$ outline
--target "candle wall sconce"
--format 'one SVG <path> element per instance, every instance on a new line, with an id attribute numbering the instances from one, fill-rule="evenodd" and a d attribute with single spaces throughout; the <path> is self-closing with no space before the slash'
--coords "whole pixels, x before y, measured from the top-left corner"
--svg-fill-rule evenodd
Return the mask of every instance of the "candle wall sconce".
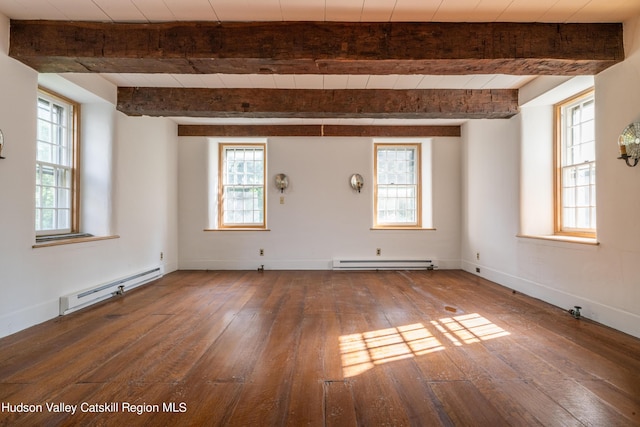
<path id="1" fill-rule="evenodd" d="M 351 176 L 350 183 L 351 187 L 359 193 L 361 192 L 361 188 L 363 187 L 364 183 L 363 177 L 359 174 L 356 173 Z"/>
<path id="2" fill-rule="evenodd" d="M 633 167 L 637 165 L 640 158 L 640 121 L 627 126 L 620 135 L 618 141 L 620 156 L 618 159 L 623 159 L 628 166 Z"/>
<path id="3" fill-rule="evenodd" d="M 0 159 L 4 159 L 6 158 L 2 156 L 2 152 L 4 147 L 4 137 L 1 129 L 0 131 Z"/>
<path id="4" fill-rule="evenodd" d="M 281 173 L 275 176 L 275 180 L 276 186 L 280 191 L 282 194 L 284 191 L 288 186 L 289 185 L 288 178 L 285 174 Z"/>

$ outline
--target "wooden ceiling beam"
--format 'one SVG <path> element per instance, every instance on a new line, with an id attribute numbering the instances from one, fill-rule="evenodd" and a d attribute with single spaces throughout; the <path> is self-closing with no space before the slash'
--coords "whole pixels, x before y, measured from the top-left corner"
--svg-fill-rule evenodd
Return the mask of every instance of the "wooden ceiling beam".
<path id="1" fill-rule="evenodd" d="M 518 90 L 512 89 L 475 90 L 451 89 L 398 90 L 374 89 L 346 90 L 264 89 L 210 89 L 206 88 L 118 87 L 117 110 L 132 116 L 198 117 L 247 118 L 355 118 L 420 119 L 461 119 L 508 118 L 518 113 Z"/>
<path id="2" fill-rule="evenodd" d="M 237 137 L 282 137 L 289 136 L 304 137 L 339 136 L 362 137 L 458 137 L 462 134 L 460 126 L 369 126 L 347 125 L 178 125 L 178 136 L 214 136 Z"/>
<path id="3" fill-rule="evenodd" d="M 282 22 L 216 23 L 212 22 L 118 23 L 12 20 L 10 27 L 10 56 L 41 72 L 162 73 L 210 74 L 215 73 L 242 74 L 262 73 L 285 74 L 432 74 L 593 75 L 624 59 L 622 23 L 424 23 Z"/>

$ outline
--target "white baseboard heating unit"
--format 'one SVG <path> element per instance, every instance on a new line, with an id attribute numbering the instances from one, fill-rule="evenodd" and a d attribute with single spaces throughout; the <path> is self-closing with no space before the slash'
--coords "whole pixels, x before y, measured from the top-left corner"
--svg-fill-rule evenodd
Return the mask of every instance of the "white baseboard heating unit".
<path id="1" fill-rule="evenodd" d="M 90 288 L 60 297 L 60 315 L 67 314 L 116 295 L 121 294 L 136 287 L 140 286 L 163 276 L 164 270 L 163 266 L 159 266 L 125 277 Z"/>
<path id="2" fill-rule="evenodd" d="M 415 270 L 419 269 L 432 270 L 437 268 L 433 261 L 428 259 L 333 259 L 333 269 L 338 270 Z"/>

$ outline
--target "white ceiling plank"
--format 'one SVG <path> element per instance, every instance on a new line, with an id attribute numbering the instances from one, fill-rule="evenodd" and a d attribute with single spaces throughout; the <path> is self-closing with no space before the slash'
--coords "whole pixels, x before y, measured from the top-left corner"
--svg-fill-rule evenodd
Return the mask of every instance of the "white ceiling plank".
<path id="1" fill-rule="evenodd" d="M 156 0 L 130 0 L 146 18 L 150 22 L 154 22 L 173 21 L 177 19 L 163 1 L 159 2 Z"/>
<path id="2" fill-rule="evenodd" d="M 640 8 L 640 0 L 323 0 L 92 0 L 0 0 L 0 13 L 12 19 L 45 19 L 87 21 L 118 21 L 127 22 L 143 20 L 156 21 L 188 20 L 201 21 L 238 20 L 331 21 L 432 21 L 436 20 L 457 21 L 497 21 L 584 22 L 622 22 L 638 15 Z"/>
<path id="3" fill-rule="evenodd" d="M 295 80 L 294 75 L 289 74 L 287 75 L 273 75 L 274 81 L 277 89 L 294 89 L 295 87 Z"/>
<path id="4" fill-rule="evenodd" d="M 569 21 L 574 22 L 590 22 L 594 21 L 603 22 L 623 22 L 629 16 L 640 16 L 640 0 L 611 0 L 605 3 L 594 1 L 590 2 L 570 16 Z"/>
<path id="5" fill-rule="evenodd" d="M 552 7 L 559 2 L 556 0 L 535 0 L 535 2 L 528 0 L 513 0 L 511 4 L 508 5 L 499 18 L 501 20 L 521 22 L 562 22 L 563 17 L 557 18 L 559 17 L 552 12 Z"/>
<path id="6" fill-rule="evenodd" d="M 395 4 L 395 0 L 364 0 L 364 4 L 360 18 L 360 22 L 386 22 L 390 20 Z"/>
<path id="7" fill-rule="evenodd" d="M 370 76 L 366 75 L 348 75 L 347 89 L 365 89 Z"/>
<path id="8" fill-rule="evenodd" d="M 241 75 L 235 74 L 234 75 L 218 74 L 219 77 L 226 88 L 252 88 L 253 84 L 249 78 L 245 75 Z"/>
<path id="9" fill-rule="evenodd" d="M 122 74 L 108 73 L 101 73 L 101 76 L 112 83 L 117 86 L 126 87 L 136 87 L 135 83 L 128 77 L 136 75 L 124 74 L 123 72 Z"/>
<path id="10" fill-rule="evenodd" d="M 295 84 L 295 88 L 300 89 L 323 89 L 323 80 L 322 75 L 306 75 L 301 74 L 301 75 L 294 75 Z"/>
<path id="11" fill-rule="evenodd" d="M 349 79 L 349 75 L 323 75 L 323 88 L 329 90 L 340 90 L 347 89 Z"/>
<path id="12" fill-rule="evenodd" d="M 366 85 L 366 89 L 392 89 L 398 79 L 398 75 L 370 75 Z"/>
<path id="13" fill-rule="evenodd" d="M 134 4 L 131 0 L 92 0 L 113 22 L 148 22 L 148 20 L 144 14 Z"/>
<path id="14" fill-rule="evenodd" d="M 201 75 L 195 74 L 172 74 L 172 77 L 179 83 L 181 87 L 190 88 L 202 88 L 207 87 L 201 77 Z"/>
<path id="15" fill-rule="evenodd" d="M 364 0 L 326 0 L 325 5 L 325 20 L 330 21 L 336 21 L 359 22 L 362 12 Z"/>
<path id="16" fill-rule="evenodd" d="M 433 16 L 433 21 L 444 22 L 476 22 L 480 19 L 476 14 L 476 8 L 480 5 L 480 0 L 466 0 L 462 1 L 456 0 L 444 0 Z"/>
<path id="17" fill-rule="evenodd" d="M 401 90 L 405 90 L 416 89 L 425 76 L 421 75 L 400 75 L 396 81 L 392 89 Z"/>
<path id="18" fill-rule="evenodd" d="M 325 0 L 306 0 L 302 1 L 298 0 L 280 0 L 280 6 L 283 21 L 325 21 Z"/>
<path id="19" fill-rule="evenodd" d="M 247 21 L 247 11 L 251 11 L 251 15 L 254 16 L 256 21 L 282 21 L 283 19 L 279 0 L 246 0 L 247 4 L 247 10 L 240 13 L 238 17 L 240 21 Z"/>
<path id="20" fill-rule="evenodd" d="M 571 16 L 584 7 L 590 0 L 564 0 L 551 5 L 545 13 L 540 18 L 546 22 L 558 22 L 563 23 L 569 21 Z M 509 14 L 505 14 L 504 19 L 509 19 L 509 16 L 519 13 L 517 9 L 512 9 Z"/>
<path id="21" fill-rule="evenodd" d="M 224 88 L 226 87 L 222 79 L 220 74 L 201 74 L 200 77 L 204 84 L 203 88 L 204 87 L 209 88 Z"/>
<path id="22" fill-rule="evenodd" d="M 465 88 L 469 83 L 472 80 L 473 76 L 467 75 L 457 75 L 455 76 L 441 76 L 442 78 L 436 83 L 430 86 L 431 88 L 440 89 L 448 89 Z"/>
<path id="23" fill-rule="evenodd" d="M 12 19 L 34 19 L 33 16 L 38 16 L 38 19 L 55 20 L 64 20 L 66 18 L 62 11 L 54 7 L 49 3 L 45 1 L 36 2 L 27 0 L 5 0 L 0 6 L 0 13 Z"/>
<path id="24" fill-rule="evenodd" d="M 272 74 L 251 74 L 247 76 L 252 83 L 253 87 L 256 88 L 274 89 L 277 88 L 274 78 Z"/>
<path id="25" fill-rule="evenodd" d="M 91 0 L 49 0 L 50 5 L 61 12 L 65 17 L 66 20 L 79 20 L 102 21 L 110 21 L 110 17 Z"/>
<path id="26" fill-rule="evenodd" d="M 503 20 L 502 15 L 507 8 L 512 2 L 514 0 L 481 0 L 480 2 L 473 11 L 474 17 L 474 22 L 491 22 Z M 531 1 L 535 3 L 535 0 Z"/>
<path id="27" fill-rule="evenodd" d="M 162 0 L 175 18 L 176 20 L 197 21 L 219 21 L 211 5 L 208 0 Z"/>
<path id="28" fill-rule="evenodd" d="M 474 75 L 468 80 L 462 88 L 465 89 L 483 89 L 488 83 L 494 79 L 495 75 Z"/>
<path id="29" fill-rule="evenodd" d="M 278 0 L 211 0 L 210 2 L 219 20 L 224 22 L 241 21 L 282 21 L 282 16 Z"/>
<path id="30" fill-rule="evenodd" d="M 179 83 L 173 75 L 167 74 L 140 74 L 141 84 L 135 86 L 160 87 L 179 87 Z"/>
<path id="31" fill-rule="evenodd" d="M 435 87 L 440 84 L 443 80 L 445 76 L 437 75 L 424 75 L 422 79 L 421 79 L 416 88 L 417 89 L 426 89 Z"/>
<path id="32" fill-rule="evenodd" d="M 432 21 L 433 17 L 437 10 L 442 0 L 397 0 L 391 17 L 391 21 L 403 21 L 408 22 L 419 21 L 423 21 L 427 22 Z"/>

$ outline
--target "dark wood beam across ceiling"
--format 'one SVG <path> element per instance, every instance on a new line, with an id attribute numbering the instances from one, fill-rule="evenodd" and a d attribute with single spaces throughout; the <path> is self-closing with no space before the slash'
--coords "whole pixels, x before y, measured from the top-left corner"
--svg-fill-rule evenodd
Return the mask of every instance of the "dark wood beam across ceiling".
<path id="1" fill-rule="evenodd" d="M 207 22 L 137 23 L 118 23 L 12 20 L 10 28 L 10 56 L 41 72 L 56 72 L 234 74 L 268 73 L 281 74 L 439 74 L 593 75 L 624 59 L 622 24 L 614 23 L 426 23 L 280 22 L 221 23 Z"/>
<path id="2" fill-rule="evenodd" d="M 339 136 L 362 137 L 458 137 L 462 134 L 460 126 L 368 126 L 346 125 L 178 125 L 178 136 L 215 136 L 238 137 L 258 137 L 291 136 L 302 137 Z"/>
<path id="3" fill-rule="evenodd" d="M 204 88 L 118 87 L 117 110 L 132 116 L 190 117 L 251 118 L 364 118 L 397 119 L 457 119 L 508 118 L 518 113 L 518 91 L 513 89 L 472 90 L 456 89 L 394 90 L 378 89 L 329 90 L 305 89 L 208 89 Z"/>

